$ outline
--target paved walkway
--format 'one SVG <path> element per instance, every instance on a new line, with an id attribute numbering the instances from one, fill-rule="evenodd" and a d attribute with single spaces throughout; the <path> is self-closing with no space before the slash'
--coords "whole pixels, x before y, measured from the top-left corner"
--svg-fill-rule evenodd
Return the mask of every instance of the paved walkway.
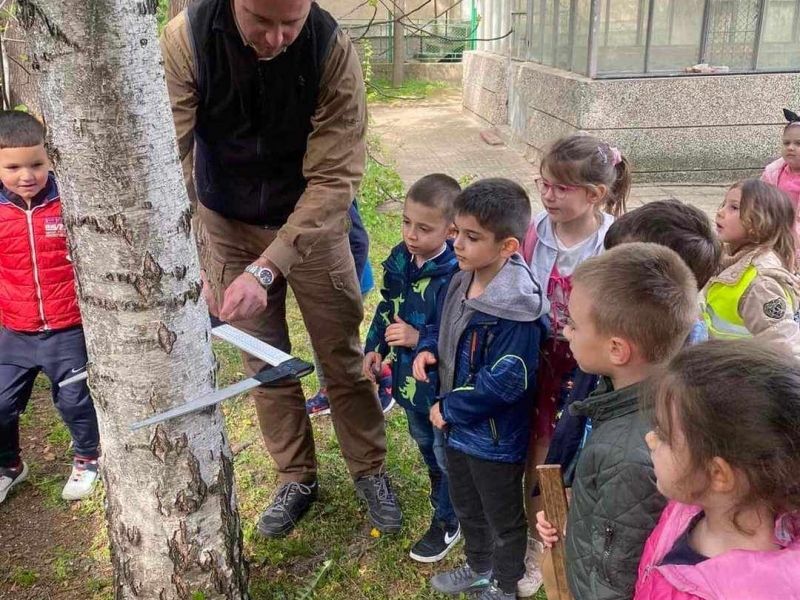
<path id="1" fill-rule="evenodd" d="M 490 146 L 481 139 L 480 132 L 487 127 L 462 112 L 459 92 L 449 90 L 423 102 L 407 103 L 396 105 L 375 105 L 371 106 L 371 131 L 380 137 L 384 155 L 393 161 L 406 187 L 424 175 L 433 172 L 445 172 L 458 179 L 463 178 L 506 177 L 517 181 L 528 189 L 535 203 L 540 206 L 534 183 L 536 168 L 519 153 L 504 145 Z M 652 200 L 674 197 L 695 205 L 712 215 L 723 200 L 727 186 L 700 186 L 696 185 L 674 186 L 634 185 L 628 204 L 629 209 Z"/>

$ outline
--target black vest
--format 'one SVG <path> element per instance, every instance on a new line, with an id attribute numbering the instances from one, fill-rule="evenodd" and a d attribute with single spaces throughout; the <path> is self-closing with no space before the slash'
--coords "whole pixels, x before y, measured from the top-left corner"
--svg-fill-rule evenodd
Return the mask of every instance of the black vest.
<path id="1" fill-rule="evenodd" d="M 278 227 L 285 223 L 306 187 L 302 167 L 316 106 L 322 69 L 338 26 L 331 15 L 312 2 L 310 13 L 298 38 L 280 55 L 269 61 L 259 61 L 254 51 L 243 43 L 234 18 L 230 0 L 197 0 L 188 7 L 186 13 L 195 60 L 199 103 L 195 128 L 195 179 L 199 201 L 206 207 L 227 217 L 253 224 Z"/>

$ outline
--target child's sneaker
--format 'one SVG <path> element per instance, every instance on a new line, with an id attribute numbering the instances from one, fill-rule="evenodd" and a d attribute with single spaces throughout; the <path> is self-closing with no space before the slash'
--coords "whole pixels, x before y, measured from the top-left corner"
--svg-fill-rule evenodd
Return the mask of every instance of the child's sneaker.
<path id="1" fill-rule="evenodd" d="M 331 414 L 329 398 L 325 389 L 320 389 L 315 395 L 306 401 L 306 407 L 307 413 L 310 417 Z"/>
<path id="2" fill-rule="evenodd" d="M 98 460 L 84 459 L 76 457 L 73 461 L 73 466 L 71 474 L 62 492 L 62 498 L 65 500 L 79 500 L 85 497 L 91 493 L 95 485 L 98 478 Z"/>
<path id="3" fill-rule="evenodd" d="M 503 592 L 494 582 L 487 587 L 483 591 L 475 600 L 516 600 L 517 596 L 514 592 L 509 593 Z"/>
<path id="4" fill-rule="evenodd" d="M 444 558 L 459 540 L 461 536 L 459 523 L 449 528 L 443 524 L 433 521 L 425 534 L 412 548 L 410 552 L 410 557 L 417 562 L 426 563 L 431 563 L 436 562 Z"/>
<path id="5" fill-rule="evenodd" d="M 468 563 L 462 566 L 436 575 L 431 579 L 431 586 L 438 592 L 443 594 L 454 595 L 462 593 L 476 592 L 491 585 L 491 571 L 484 573 L 478 573 L 472 570 Z"/>
<path id="6" fill-rule="evenodd" d="M 522 579 L 517 583 L 517 595 L 522 598 L 532 597 L 540 589 L 543 583 L 543 577 L 541 571 L 541 559 L 543 552 L 543 546 L 541 542 L 533 538 L 529 538 L 525 559 L 526 572 Z"/>
<path id="7" fill-rule="evenodd" d="M 23 461 L 18 469 L 8 468 L 0 468 L 0 503 L 2 503 L 6 498 L 8 494 L 14 487 L 28 478 L 29 472 L 28 465 Z"/>
<path id="8" fill-rule="evenodd" d="M 384 363 L 381 372 L 378 384 L 378 395 L 383 413 L 386 414 L 395 406 L 395 401 L 392 395 L 392 375 L 390 366 Z"/>

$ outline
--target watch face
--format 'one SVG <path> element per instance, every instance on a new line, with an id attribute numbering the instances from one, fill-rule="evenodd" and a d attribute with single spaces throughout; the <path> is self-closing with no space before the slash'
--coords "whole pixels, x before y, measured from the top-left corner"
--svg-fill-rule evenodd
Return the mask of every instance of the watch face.
<path id="1" fill-rule="evenodd" d="M 273 280 L 273 274 L 269 269 L 263 268 L 259 271 L 258 277 L 265 288 L 270 285 Z"/>

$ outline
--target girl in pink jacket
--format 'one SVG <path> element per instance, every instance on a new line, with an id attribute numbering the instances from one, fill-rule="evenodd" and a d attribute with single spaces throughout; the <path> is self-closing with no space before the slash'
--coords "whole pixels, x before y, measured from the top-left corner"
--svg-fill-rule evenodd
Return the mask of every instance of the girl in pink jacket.
<path id="1" fill-rule="evenodd" d="M 650 397 L 655 427 L 646 437 L 653 460 L 658 489 L 671 500 L 645 545 L 634 600 L 800 600 L 800 387 L 800 364 L 781 350 L 757 341 L 713 341 L 683 350 L 670 364 L 653 378 Z"/>
<path id="2" fill-rule="evenodd" d="M 781 157 L 769 164 L 763 172 L 761 179 L 766 182 L 774 185 L 789 195 L 792 201 L 796 216 L 794 232 L 797 242 L 798 259 L 800 259 L 800 116 L 787 109 L 783 109 L 784 115 L 788 122 L 783 131 Z"/>

